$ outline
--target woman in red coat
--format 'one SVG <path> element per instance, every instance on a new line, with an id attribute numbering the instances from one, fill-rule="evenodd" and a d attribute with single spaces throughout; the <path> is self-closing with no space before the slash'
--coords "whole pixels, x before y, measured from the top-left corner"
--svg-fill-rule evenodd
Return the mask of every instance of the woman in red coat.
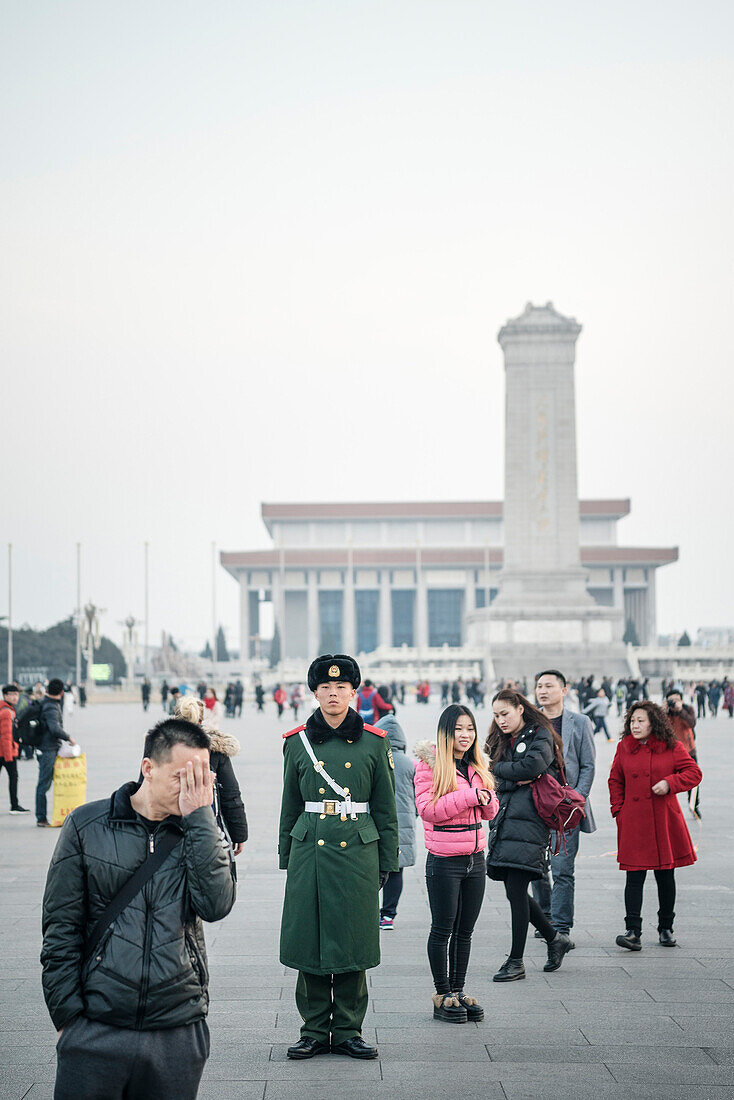
<path id="1" fill-rule="evenodd" d="M 611 769 L 609 784 L 612 817 L 616 818 L 618 835 L 618 864 L 626 873 L 625 899 L 626 913 L 626 933 L 615 938 L 618 946 L 637 951 L 641 950 L 642 907 L 643 887 L 647 871 L 654 870 L 659 895 L 658 930 L 660 943 L 665 946 L 676 946 L 673 930 L 675 894 L 674 868 L 693 864 L 697 857 L 676 795 L 698 785 L 702 777 L 701 770 L 681 743 L 677 741 L 665 712 L 653 702 L 643 701 L 634 704 L 627 713 L 624 728 Z"/>

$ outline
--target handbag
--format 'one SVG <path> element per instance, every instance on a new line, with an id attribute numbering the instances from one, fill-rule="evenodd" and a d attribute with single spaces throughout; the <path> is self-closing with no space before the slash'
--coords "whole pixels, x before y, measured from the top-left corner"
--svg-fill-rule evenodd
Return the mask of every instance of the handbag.
<path id="1" fill-rule="evenodd" d="M 532 783 L 532 796 L 537 813 L 550 830 L 556 833 L 555 855 L 559 854 L 561 846 L 567 851 L 566 836 L 576 828 L 586 816 L 586 798 L 567 784 L 563 766 L 559 764 L 562 782 L 561 783 L 547 771 Z"/>

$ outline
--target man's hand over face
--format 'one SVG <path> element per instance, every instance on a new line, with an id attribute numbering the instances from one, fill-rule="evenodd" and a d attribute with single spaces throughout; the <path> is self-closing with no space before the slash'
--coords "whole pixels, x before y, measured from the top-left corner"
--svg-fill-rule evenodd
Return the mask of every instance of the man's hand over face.
<path id="1" fill-rule="evenodd" d="M 181 770 L 180 779 L 179 808 L 182 816 L 186 816 L 199 808 L 212 805 L 214 795 L 213 788 L 214 778 L 210 770 L 208 761 L 203 764 L 199 759 L 187 762 L 186 768 Z"/>

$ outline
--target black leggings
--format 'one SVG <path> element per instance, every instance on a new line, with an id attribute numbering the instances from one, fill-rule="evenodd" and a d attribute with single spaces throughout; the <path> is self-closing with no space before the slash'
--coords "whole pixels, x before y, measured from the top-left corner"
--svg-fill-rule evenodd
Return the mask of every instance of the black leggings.
<path id="1" fill-rule="evenodd" d="M 426 884 L 432 919 L 428 943 L 428 956 L 436 991 L 440 994 L 463 991 L 470 954 L 472 934 L 482 905 L 486 882 L 485 854 L 481 852 L 473 855 L 442 857 L 429 853 L 426 862 Z"/>
<path id="2" fill-rule="evenodd" d="M 505 884 L 505 891 L 511 907 L 512 943 L 510 955 L 513 959 L 522 959 L 526 943 L 529 923 L 532 923 L 549 943 L 555 938 L 556 930 L 543 913 L 537 902 L 527 891 L 532 876 L 528 872 L 511 868 L 506 871 Z"/>
<path id="3" fill-rule="evenodd" d="M 635 931 L 639 936 L 642 928 L 642 919 L 641 915 L 643 896 L 643 888 L 647 873 L 646 870 L 626 871 L 625 899 L 626 917 L 626 929 Z M 674 910 L 676 895 L 676 888 L 673 869 L 653 871 L 657 883 L 659 904 L 658 917 L 658 933 L 664 929 L 672 930 L 675 916 Z"/>

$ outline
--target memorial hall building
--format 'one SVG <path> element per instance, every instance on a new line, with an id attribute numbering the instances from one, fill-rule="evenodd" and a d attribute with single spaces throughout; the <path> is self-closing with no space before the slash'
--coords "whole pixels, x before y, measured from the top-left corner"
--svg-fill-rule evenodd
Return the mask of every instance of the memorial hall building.
<path id="1" fill-rule="evenodd" d="M 405 647 L 421 651 L 463 647 L 467 642 L 467 615 L 492 605 L 498 589 L 503 560 L 503 503 L 496 501 L 454 502 L 262 504 L 261 515 L 274 544 L 270 549 L 221 553 L 221 564 L 240 585 L 240 643 L 244 663 L 259 655 L 261 604 L 271 602 L 282 659 L 306 660 L 325 652 L 346 652 L 361 655 Z M 654 644 L 657 638 L 655 581 L 657 568 L 677 560 L 678 549 L 620 546 L 616 526 L 630 512 L 630 500 L 584 500 L 579 502 L 581 564 L 587 575 L 587 591 L 597 605 L 623 611 L 622 623 L 632 624 L 639 645 Z"/>

